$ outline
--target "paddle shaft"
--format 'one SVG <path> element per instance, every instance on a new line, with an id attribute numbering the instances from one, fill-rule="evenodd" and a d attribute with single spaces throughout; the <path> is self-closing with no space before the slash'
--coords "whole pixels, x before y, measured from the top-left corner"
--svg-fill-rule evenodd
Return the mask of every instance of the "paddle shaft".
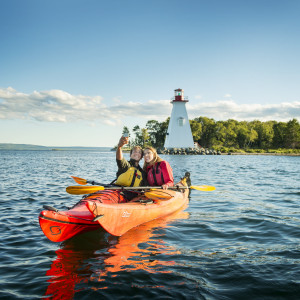
<path id="1" fill-rule="evenodd" d="M 130 187 L 112 186 L 87 186 L 83 187 L 79 186 L 71 186 L 68 188 L 81 189 L 87 189 L 90 187 L 91 189 L 95 189 L 99 188 L 99 190 L 143 190 L 158 189 L 162 189 L 162 186 L 148 186 Z M 179 189 L 186 189 L 191 187 L 185 186 L 170 186 L 172 187 L 168 187 L 168 189 L 176 190 Z M 192 186 L 191 188 L 193 188 Z"/>
<path id="2" fill-rule="evenodd" d="M 122 187 L 114 186 L 110 187 L 98 186 L 70 186 L 66 188 L 66 191 L 70 194 L 78 195 L 94 193 L 99 191 L 108 190 L 123 190 L 134 191 L 143 190 L 143 191 L 147 190 L 162 189 L 162 187 L 161 186 L 157 186 L 135 187 Z M 203 191 L 211 191 L 215 190 L 215 187 L 211 186 L 189 186 L 191 187 L 186 186 L 182 186 L 176 185 L 178 186 L 173 186 L 168 188 L 172 190 L 189 189 L 193 189 Z"/>
<path id="3" fill-rule="evenodd" d="M 88 180 L 81 178 L 73 176 L 71 176 L 75 181 L 77 183 L 83 185 L 89 184 L 94 185 L 109 186 L 109 184 L 101 183 L 91 180 Z"/>

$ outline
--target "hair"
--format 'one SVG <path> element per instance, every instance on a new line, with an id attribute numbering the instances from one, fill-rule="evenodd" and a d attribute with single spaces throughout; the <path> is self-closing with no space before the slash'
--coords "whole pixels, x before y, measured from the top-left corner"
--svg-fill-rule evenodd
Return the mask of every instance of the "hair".
<path id="1" fill-rule="evenodd" d="M 148 163 L 144 162 L 143 169 L 146 170 L 148 166 L 154 165 L 156 162 L 160 162 L 164 160 L 159 157 L 155 148 L 148 146 L 144 148 L 144 151 L 148 149 L 149 150 L 154 154 L 154 156 L 153 160 Z"/>
<path id="2" fill-rule="evenodd" d="M 130 151 L 130 157 L 132 153 L 134 150 L 140 150 L 141 152 L 141 159 L 143 156 L 143 151 L 142 147 L 138 146 L 134 146 Z"/>

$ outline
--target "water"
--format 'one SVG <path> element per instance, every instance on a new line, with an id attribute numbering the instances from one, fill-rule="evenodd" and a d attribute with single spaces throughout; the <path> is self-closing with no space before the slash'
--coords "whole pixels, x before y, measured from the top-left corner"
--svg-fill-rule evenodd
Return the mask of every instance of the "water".
<path id="1" fill-rule="evenodd" d="M 7 299 L 208 299 L 299 299 L 300 291 L 300 211 L 299 207 L 300 157 L 276 156 L 165 156 L 173 167 L 176 180 L 187 170 L 191 171 L 192 185 L 208 184 L 216 186 L 216 192 L 192 191 L 189 206 L 186 210 L 168 218 L 153 221 L 132 230 L 121 237 L 114 237 L 99 231 L 87 233 L 60 244 L 51 242 L 45 237 L 39 227 L 38 216 L 44 204 L 51 205 L 62 210 L 75 204 L 81 197 L 66 194 L 65 187 L 75 184 L 70 175 L 106 182 L 114 179 L 116 169 L 114 152 L 30 151 L 1 151 L 0 156 L 0 230 L 1 234 L 0 245 L 0 299 Z"/>

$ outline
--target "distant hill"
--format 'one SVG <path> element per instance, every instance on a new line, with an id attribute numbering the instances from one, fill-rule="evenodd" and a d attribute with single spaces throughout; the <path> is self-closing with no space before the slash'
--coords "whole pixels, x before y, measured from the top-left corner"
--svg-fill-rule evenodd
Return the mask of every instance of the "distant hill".
<path id="1" fill-rule="evenodd" d="M 20 144 L 4 143 L 0 143 L 0 150 L 21 150 L 19 151 L 26 150 L 42 150 L 49 151 L 53 150 L 54 151 L 62 151 L 67 150 L 72 151 L 96 151 L 103 152 L 110 151 L 112 147 L 62 147 L 56 146 L 50 147 L 37 145 L 25 144 Z"/>

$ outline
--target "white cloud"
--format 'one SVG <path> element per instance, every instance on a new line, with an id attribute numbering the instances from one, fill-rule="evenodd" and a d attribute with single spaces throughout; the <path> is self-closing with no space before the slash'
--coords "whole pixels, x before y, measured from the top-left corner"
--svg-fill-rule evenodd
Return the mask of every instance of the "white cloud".
<path id="1" fill-rule="evenodd" d="M 142 103 L 130 101 L 126 104 L 116 101 L 110 106 L 104 105 L 102 97 L 98 96 L 94 97 L 81 95 L 73 95 L 61 90 L 53 90 L 40 92 L 36 91 L 30 94 L 21 93 L 10 87 L 8 88 L 0 89 L 0 119 L 24 119 L 35 120 L 43 122 L 64 122 L 87 121 L 91 124 L 97 122 L 109 125 L 120 125 L 122 120 L 126 117 L 137 118 L 164 120 L 170 115 L 172 107 L 169 100 L 161 100 L 157 101 L 151 100 Z M 227 100 L 218 101 L 209 103 L 205 102 L 194 104 L 188 103 L 187 108 L 190 119 L 201 116 L 205 116 L 219 120 L 235 119 L 238 120 L 251 120 L 258 119 L 264 121 L 268 120 L 287 121 L 293 118 L 300 119 L 300 102 L 295 102 L 276 104 L 239 104 L 230 99 L 231 95 L 226 95 Z"/>
<path id="2" fill-rule="evenodd" d="M 189 118 L 192 118 L 200 116 L 205 116 L 219 120 L 235 119 L 240 121 L 244 120 L 249 121 L 256 119 L 263 121 L 273 120 L 280 121 L 286 121 L 290 120 L 294 118 L 300 119 L 300 102 L 295 102 L 275 104 L 238 104 L 232 100 L 224 100 L 211 103 L 201 103 L 194 105 L 187 104 L 189 114 Z"/>
<path id="3" fill-rule="evenodd" d="M 6 89 L 0 89 L 0 119 L 32 119 L 40 121 L 53 122 L 66 122 L 80 120 L 95 120 L 102 117 L 108 118 L 106 117 L 109 112 L 106 105 L 102 104 L 102 98 L 98 96 L 94 97 L 79 95 L 74 96 L 64 91 L 58 90 L 54 90 L 39 92 L 35 91 L 31 94 L 20 93 L 10 87 Z"/>

